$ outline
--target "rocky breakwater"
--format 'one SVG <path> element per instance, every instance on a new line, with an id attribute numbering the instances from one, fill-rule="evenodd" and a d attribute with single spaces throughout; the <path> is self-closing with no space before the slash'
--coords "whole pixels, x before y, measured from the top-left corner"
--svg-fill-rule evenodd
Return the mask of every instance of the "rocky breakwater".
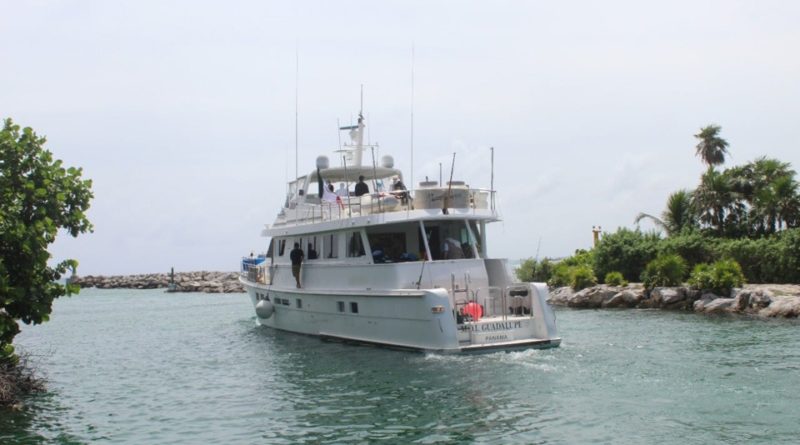
<path id="1" fill-rule="evenodd" d="M 710 292 L 697 290 L 685 287 L 657 287 L 649 291 L 639 284 L 631 284 L 624 287 L 600 285 L 576 291 L 569 287 L 556 288 L 550 292 L 550 304 L 578 308 L 650 308 L 686 310 L 710 314 L 718 313 L 745 314 L 768 318 L 772 317 L 795 318 L 800 316 L 800 285 L 746 285 L 740 289 L 733 289 L 729 295 L 721 296 Z"/>
<path id="2" fill-rule="evenodd" d="M 230 293 L 244 292 L 244 288 L 238 280 L 239 274 L 235 272 L 218 272 L 201 271 L 197 272 L 180 272 L 174 274 L 174 286 L 170 289 L 170 274 L 164 273 L 116 276 L 98 276 L 72 277 L 71 282 L 83 288 L 94 287 L 104 289 L 150 289 L 163 288 L 178 292 Z"/>

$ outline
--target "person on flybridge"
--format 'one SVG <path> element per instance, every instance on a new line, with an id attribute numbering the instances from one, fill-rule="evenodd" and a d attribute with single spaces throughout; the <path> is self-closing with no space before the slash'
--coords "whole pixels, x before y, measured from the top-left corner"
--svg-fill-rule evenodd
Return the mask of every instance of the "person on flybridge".
<path id="1" fill-rule="evenodd" d="M 323 192 L 322 200 L 326 202 L 333 203 L 338 203 L 341 208 L 343 208 L 343 202 L 340 196 L 334 193 L 334 187 L 332 183 L 328 183 Z"/>
<path id="2" fill-rule="evenodd" d="M 361 196 L 369 193 L 369 189 L 368 185 L 364 182 L 365 177 L 363 175 L 359 175 L 359 180 L 355 187 L 355 196 Z"/>
<path id="3" fill-rule="evenodd" d="M 392 193 L 396 198 L 400 199 L 402 204 L 406 206 L 409 196 L 406 187 L 402 181 L 397 177 L 393 177 Z"/>

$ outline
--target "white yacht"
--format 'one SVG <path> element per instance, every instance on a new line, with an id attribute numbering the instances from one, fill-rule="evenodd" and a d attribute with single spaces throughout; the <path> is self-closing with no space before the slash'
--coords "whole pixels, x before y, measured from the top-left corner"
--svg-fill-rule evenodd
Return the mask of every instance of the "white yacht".
<path id="1" fill-rule="evenodd" d="M 487 258 L 486 224 L 499 220 L 493 190 L 472 188 L 463 181 L 424 181 L 411 191 L 404 188 L 402 171 L 394 168 L 392 157 L 383 156 L 378 166 L 374 158 L 374 147 L 363 145 L 365 123 L 361 114 L 356 125 L 340 128 L 349 131 L 351 142 L 339 148 L 341 167 L 331 167 L 327 157 L 319 156 L 315 170 L 290 182 L 285 203 L 273 224 L 267 226 L 261 234 L 271 238 L 266 254 L 242 259 L 241 279 L 253 303 L 258 323 L 274 328 L 338 341 L 379 345 L 392 348 L 449 353 L 557 347 L 560 343 L 553 312 L 546 302 L 549 293 L 545 284 L 519 282 L 512 277 L 506 260 Z M 290 253 L 296 243 L 304 252 L 298 287 L 293 273 Z M 362 159 L 365 149 L 372 149 L 372 162 L 363 166 Z M 338 186 L 338 194 L 329 190 Z M 365 180 L 356 187 L 360 176 Z"/>

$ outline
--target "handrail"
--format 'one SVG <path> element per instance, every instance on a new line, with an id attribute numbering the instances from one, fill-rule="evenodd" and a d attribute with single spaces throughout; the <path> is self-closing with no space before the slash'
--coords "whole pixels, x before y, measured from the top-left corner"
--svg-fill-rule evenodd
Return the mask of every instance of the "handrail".
<path id="1" fill-rule="evenodd" d="M 421 188 L 392 192 L 380 192 L 356 197 L 352 196 L 348 197 L 349 204 L 345 206 L 336 202 L 322 201 L 318 203 L 301 203 L 283 209 L 285 221 L 297 225 L 301 225 L 376 214 L 382 214 L 427 209 L 441 209 L 441 202 L 444 198 L 447 190 L 443 188 Z M 480 210 L 488 210 L 496 214 L 492 204 L 495 199 L 496 192 L 488 189 L 474 188 L 453 188 L 448 203 L 450 209 L 471 209 L 473 214 Z"/>

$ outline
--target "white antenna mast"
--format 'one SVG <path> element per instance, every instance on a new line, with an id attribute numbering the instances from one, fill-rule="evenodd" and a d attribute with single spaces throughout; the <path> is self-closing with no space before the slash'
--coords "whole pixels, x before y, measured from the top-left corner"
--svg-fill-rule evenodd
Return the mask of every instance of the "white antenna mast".
<path id="1" fill-rule="evenodd" d="M 299 104 L 298 106 L 299 77 L 299 51 L 296 43 L 296 62 L 295 91 L 295 179 L 299 177 L 298 168 L 298 156 L 298 112 Z"/>
<path id="2" fill-rule="evenodd" d="M 410 143 L 411 156 L 410 157 L 410 182 L 407 183 L 411 185 L 412 190 L 414 187 L 414 73 L 415 51 L 414 44 L 412 41 L 411 62 L 411 110 Z"/>

